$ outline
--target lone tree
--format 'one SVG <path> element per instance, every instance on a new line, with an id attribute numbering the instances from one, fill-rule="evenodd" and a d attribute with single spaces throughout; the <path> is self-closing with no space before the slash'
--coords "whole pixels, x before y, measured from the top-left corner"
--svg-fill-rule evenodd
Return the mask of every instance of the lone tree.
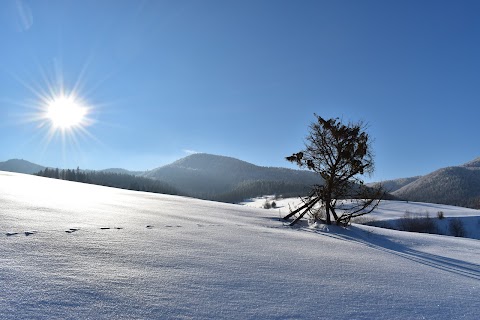
<path id="1" fill-rule="evenodd" d="M 383 194 L 381 185 L 375 189 L 365 187 L 361 176 L 365 174 L 372 174 L 374 167 L 374 163 L 371 149 L 369 136 L 365 131 L 365 126 L 363 122 L 343 124 L 338 118 L 326 120 L 315 114 L 317 121 L 312 123 L 309 128 L 309 134 L 306 139 L 305 149 L 286 158 L 290 162 L 297 163 L 300 167 L 309 169 L 319 174 L 323 179 L 323 184 L 314 185 L 309 195 L 303 198 L 303 204 L 283 218 L 287 220 L 294 216 L 300 214 L 291 222 L 291 226 L 299 221 L 306 213 L 310 213 L 317 218 L 316 210 L 324 210 L 326 223 L 331 225 L 331 214 L 335 220 L 337 224 L 348 224 L 352 218 L 369 213 L 377 206 Z M 352 199 L 352 203 L 347 206 L 343 206 L 341 215 L 337 213 L 337 201 L 346 198 Z"/>

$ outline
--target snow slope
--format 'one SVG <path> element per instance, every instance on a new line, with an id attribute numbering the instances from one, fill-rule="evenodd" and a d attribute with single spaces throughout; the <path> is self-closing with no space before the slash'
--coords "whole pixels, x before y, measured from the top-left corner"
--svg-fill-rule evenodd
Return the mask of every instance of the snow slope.
<path id="1" fill-rule="evenodd" d="M 366 216 L 361 218 L 365 220 L 385 221 L 394 224 L 405 217 L 407 213 L 413 217 L 424 217 L 428 216 L 435 219 L 434 220 L 437 225 L 438 232 L 447 235 L 449 234 L 448 226 L 451 219 L 458 219 L 462 222 L 466 232 L 465 236 L 474 239 L 480 239 L 480 210 L 454 206 L 419 202 L 383 200 L 375 210 Z M 277 217 L 284 216 L 290 212 L 290 208 L 294 208 L 302 203 L 299 198 L 288 198 L 277 200 L 272 196 L 265 196 L 252 199 L 241 204 L 255 208 L 263 208 L 265 201 L 271 202 L 275 201 L 277 208 L 272 208 L 276 213 Z M 442 212 L 445 218 L 442 220 L 437 219 L 437 213 Z M 345 204 L 348 205 L 348 200 Z"/>
<path id="2" fill-rule="evenodd" d="M 480 242 L 476 240 L 393 231 L 364 226 L 355 226 L 347 230 L 336 227 L 314 229 L 303 226 L 292 228 L 283 226 L 277 218 L 279 212 L 185 198 L 128 191 L 12 173 L 0 172 L 0 319 L 437 319 L 478 319 L 480 284 Z M 36 231 L 26 237 L 24 231 Z"/>

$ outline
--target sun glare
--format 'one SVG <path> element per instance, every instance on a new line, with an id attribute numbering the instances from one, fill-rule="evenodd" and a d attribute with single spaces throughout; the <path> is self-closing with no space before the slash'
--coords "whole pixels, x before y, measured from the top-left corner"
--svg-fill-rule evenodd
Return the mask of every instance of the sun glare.
<path id="1" fill-rule="evenodd" d="M 81 125 L 85 118 L 87 114 L 87 109 L 72 97 L 60 96 L 53 99 L 48 103 L 46 117 L 51 121 L 53 128 L 64 129 L 68 129 L 77 126 Z"/>
<path id="2" fill-rule="evenodd" d="M 61 66 L 55 65 L 54 70 L 50 72 L 40 66 L 40 76 L 43 81 L 35 80 L 35 75 L 30 75 L 26 81 L 16 75 L 17 80 L 36 97 L 25 101 L 22 105 L 31 111 L 27 113 L 19 114 L 20 122 L 35 123 L 39 134 L 31 135 L 33 140 L 40 136 L 39 146 L 44 148 L 42 152 L 46 152 L 51 144 L 61 147 L 63 159 L 79 154 L 81 147 L 92 141 L 99 142 L 97 138 L 89 131 L 90 127 L 97 123 L 98 109 L 99 105 L 94 103 L 86 97 L 84 90 L 85 86 L 82 82 L 84 70 L 76 81 L 72 79 L 68 86 L 65 82 Z M 91 89 L 86 92 L 91 92 Z"/>

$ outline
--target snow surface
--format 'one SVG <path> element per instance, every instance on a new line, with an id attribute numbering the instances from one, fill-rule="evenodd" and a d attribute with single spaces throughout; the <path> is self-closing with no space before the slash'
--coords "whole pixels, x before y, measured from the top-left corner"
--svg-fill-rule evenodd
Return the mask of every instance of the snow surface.
<path id="1" fill-rule="evenodd" d="M 278 211 L 171 196 L 129 191 L 12 173 L 0 172 L 0 319 L 437 319 L 478 319 L 480 290 L 480 244 L 478 240 L 410 233 L 357 225 L 347 229 L 321 226 L 314 228 L 303 225 L 293 228 L 284 226 L 278 219 Z M 36 231 L 26 237 L 25 231 Z"/>
<path id="2" fill-rule="evenodd" d="M 439 233 L 449 235 L 449 222 L 453 219 L 458 219 L 462 222 L 465 229 L 465 236 L 474 239 L 480 239 L 480 210 L 454 206 L 438 204 L 416 202 L 396 201 L 386 200 L 381 202 L 377 208 L 369 214 L 360 218 L 365 221 L 373 220 L 376 221 L 386 221 L 394 224 L 407 215 L 414 217 L 424 217 L 428 216 L 434 219 Z M 275 200 L 274 196 L 265 196 L 251 199 L 240 204 L 255 208 L 263 208 L 266 201 L 270 203 L 274 200 L 277 208 L 268 209 L 275 211 L 278 217 L 284 216 L 290 212 L 290 209 L 296 208 L 301 202 L 300 198 L 288 198 Z M 442 212 L 445 218 L 441 220 L 436 218 L 439 212 Z M 345 204 L 348 206 L 348 199 Z"/>

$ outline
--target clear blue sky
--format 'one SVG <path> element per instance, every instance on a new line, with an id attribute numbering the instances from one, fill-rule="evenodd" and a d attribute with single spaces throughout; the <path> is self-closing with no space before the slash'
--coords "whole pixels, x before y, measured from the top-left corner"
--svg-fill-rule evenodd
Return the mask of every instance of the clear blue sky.
<path id="1" fill-rule="evenodd" d="M 193 151 L 232 156 L 260 165 L 292 167 L 283 158 L 302 149 L 309 123 L 314 120 L 313 114 L 369 122 L 369 132 L 375 138 L 376 172 L 371 181 L 425 174 L 444 166 L 461 164 L 480 156 L 479 126 L 480 112 L 480 1 L 401 0 L 356 1 L 207 0 L 143 1 L 54 1 L 2 0 L 0 4 L 0 162 L 12 158 L 21 158 L 47 166 L 96 169 L 119 167 L 135 170 L 152 169 L 180 158 Z M 59 133 L 48 139 L 48 127 L 32 119 L 42 106 L 38 93 L 56 95 L 62 86 L 66 92 L 73 91 L 90 107 L 88 133 L 77 131 L 63 137 Z"/>

